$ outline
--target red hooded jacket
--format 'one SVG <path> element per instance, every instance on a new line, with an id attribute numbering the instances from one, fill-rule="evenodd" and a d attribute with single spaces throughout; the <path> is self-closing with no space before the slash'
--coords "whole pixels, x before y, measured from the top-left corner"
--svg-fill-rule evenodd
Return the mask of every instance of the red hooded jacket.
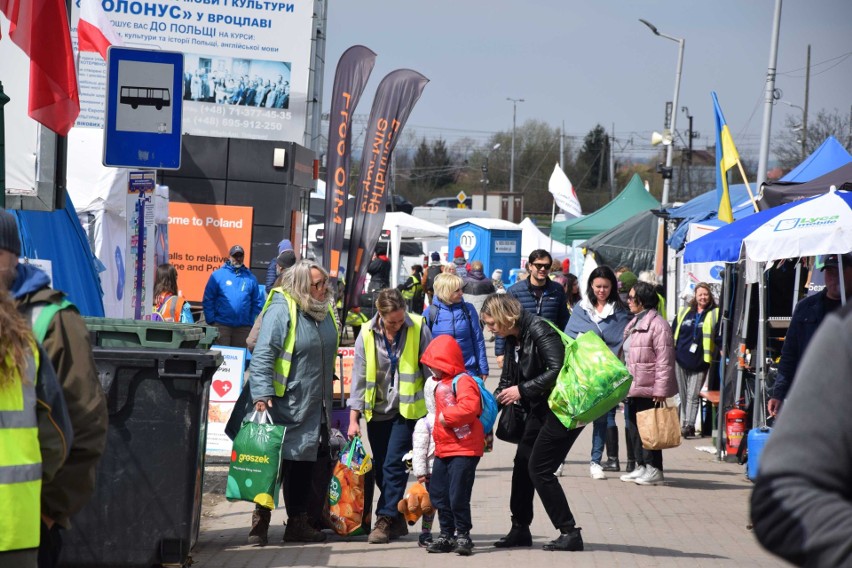
<path id="1" fill-rule="evenodd" d="M 436 412 L 433 433 L 437 457 L 468 456 L 482 456 L 485 442 L 482 423 L 478 418 L 481 413 L 481 397 L 478 385 L 465 371 L 464 360 L 460 346 L 451 335 L 443 335 L 432 339 L 421 359 L 421 363 L 443 373 L 435 395 Z M 456 404 L 451 406 L 446 403 L 440 393 L 448 391 L 452 394 L 452 384 L 454 377 L 463 374 L 456 383 Z M 469 424 L 471 430 L 470 434 L 462 439 L 457 438 L 454 428 Z M 446 425 L 441 424 L 441 415 Z"/>

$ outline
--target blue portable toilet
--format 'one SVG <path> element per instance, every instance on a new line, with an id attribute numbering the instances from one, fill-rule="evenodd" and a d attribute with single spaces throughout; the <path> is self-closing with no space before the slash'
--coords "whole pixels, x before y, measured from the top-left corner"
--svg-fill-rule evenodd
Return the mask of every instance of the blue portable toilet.
<path id="1" fill-rule="evenodd" d="M 453 251 L 459 245 L 465 253 L 469 262 L 476 260 L 483 262 L 484 274 L 489 277 L 495 269 L 502 269 L 504 275 L 508 276 L 510 269 L 521 267 L 521 252 L 522 230 L 519 225 L 501 219 L 483 218 L 471 218 L 458 221 L 450 225 L 448 242 L 449 251 Z"/>

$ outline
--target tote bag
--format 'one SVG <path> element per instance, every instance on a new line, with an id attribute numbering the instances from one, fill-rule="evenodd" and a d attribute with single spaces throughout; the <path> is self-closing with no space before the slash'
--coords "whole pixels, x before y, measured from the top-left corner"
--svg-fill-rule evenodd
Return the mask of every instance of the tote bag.
<path id="1" fill-rule="evenodd" d="M 665 403 L 657 403 L 654 407 L 637 413 L 637 426 L 643 447 L 648 450 L 661 450 L 676 447 L 681 444 L 681 435 L 677 407 L 669 406 Z"/>

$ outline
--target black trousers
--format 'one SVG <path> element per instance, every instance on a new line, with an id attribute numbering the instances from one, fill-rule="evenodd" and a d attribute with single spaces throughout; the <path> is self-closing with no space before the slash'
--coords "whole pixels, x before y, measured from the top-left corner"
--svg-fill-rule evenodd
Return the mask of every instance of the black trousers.
<path id="1" fill-rule="evenodd" d="M 575 520 L 568 504 L 564 491 L 554 473 L 564 460 L 583 428 L 567 430 L 546 406 L 543 418 L 534 413 L 529 413 L 524 434 L 516 452 L 511 485 L 510 508 L 514 521 L 521 526 L 529 526 L 533 519 L 533 494 L 537 492 L 554 527 L 562 531 L 571 530 L 575 525 Z"/>
<path id="2" fill-rule="evenodd" d="M 661 470 L 663 469 L 663 463 L 662 450 L 647 450 L 643 448 L 636 421 L 636 413 L 650 409 L 654 407 L 653 399 L 649 398 L 635 397 L 631 397 L 627 406 L 629 417 L 629 421 L 626 420 L 626 426 L 632 433 L 632 441 L 634 445 L 634 454 L 638 466 L 642 466 L 649 465 Z"/>

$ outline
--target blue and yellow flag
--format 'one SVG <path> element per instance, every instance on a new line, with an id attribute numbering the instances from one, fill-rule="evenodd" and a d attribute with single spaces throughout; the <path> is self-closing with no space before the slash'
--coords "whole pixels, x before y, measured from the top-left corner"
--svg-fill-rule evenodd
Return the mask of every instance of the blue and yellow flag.
<path id="1" fill-rule="evenodd" d="M 738 163 L 740 159 L 729 129 L 726 123 L 715 92 L 711 92 L 715 114 L 716 138 L 716 182 L 719 220 L 729 223 L 733 221 L 731 202 L 727 178 L 727 172 Z"/>

